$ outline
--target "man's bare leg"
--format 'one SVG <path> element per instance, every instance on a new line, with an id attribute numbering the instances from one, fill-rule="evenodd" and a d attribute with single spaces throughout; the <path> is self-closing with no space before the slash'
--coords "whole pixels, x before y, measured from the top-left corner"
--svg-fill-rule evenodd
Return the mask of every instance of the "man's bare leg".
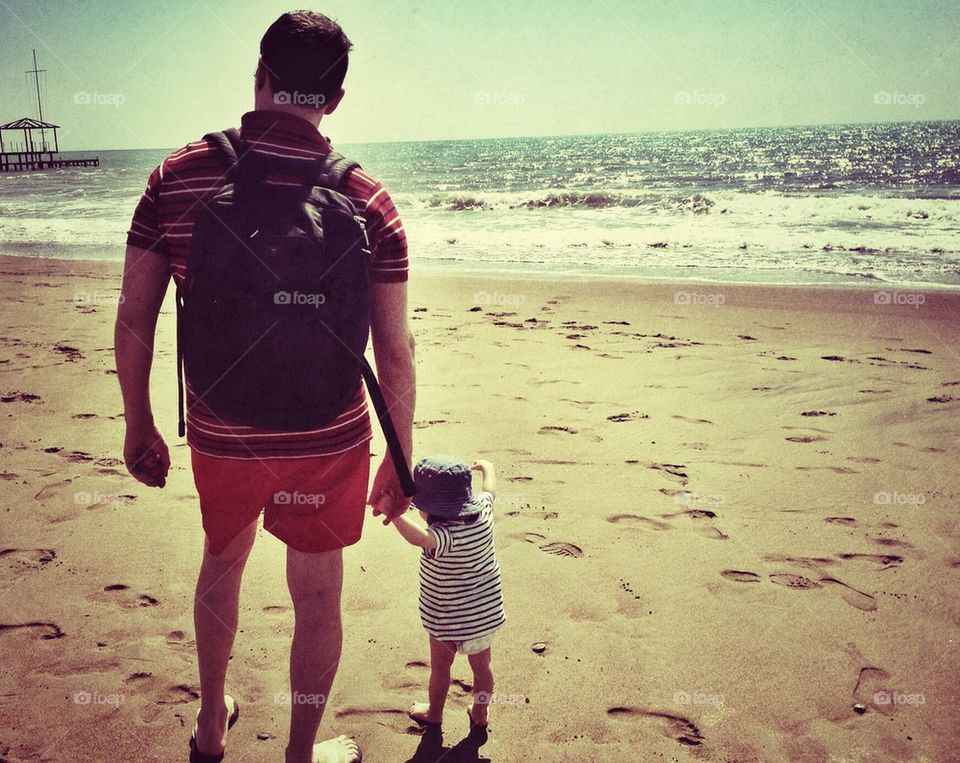
<path id="1" fill-rule="evenodd" d="M 256 536 L 258 522 L 254 521 L 240 532 L 218 557 L 210 554 L 206 542 L 195 595 L 194 619 L 201 692 L 201 706 L 197 718 L 196 745 L 199 751 L 213 755 L 219 754 L 224 748 L 229 708 L 224 700 L 226 672 L 238 624 L 239 592 L 243 570 Z"/>
<path id="2" fill-rule="evenodd" d="M 286 763 L 321 763 L 345 761 L 351 763 L 359 759 L 356 743 L 343 736 L 316 745 L 316 737 L 340 660 L 342 637 L 340 602 L 343 575 L 342 550 L 316 553 L 303 553 L 287 547 L 287 580 L 295 612 L 295 625 L 290 657 L 291 711 L 290 734 L 286 754 Z"/>

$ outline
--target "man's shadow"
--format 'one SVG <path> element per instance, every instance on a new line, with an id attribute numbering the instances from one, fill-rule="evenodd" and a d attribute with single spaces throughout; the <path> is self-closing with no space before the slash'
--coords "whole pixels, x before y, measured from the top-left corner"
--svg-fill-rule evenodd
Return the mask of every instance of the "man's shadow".
<path id="1" fill-rule="evenodd" d="M 492 763 L 490 758 L 480 757 L 479 750 L 487 742 L 487 733 L 485 729 L 475 726 L 465 738 L 452 747 L 444 747 L 441 727 L 432 725 L 427 727 L 413 756 L 405 763 Z"/>

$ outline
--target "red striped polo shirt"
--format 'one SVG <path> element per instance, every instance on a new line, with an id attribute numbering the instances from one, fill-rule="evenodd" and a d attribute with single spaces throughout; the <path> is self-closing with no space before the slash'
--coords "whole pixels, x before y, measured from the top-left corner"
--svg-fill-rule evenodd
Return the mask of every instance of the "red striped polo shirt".
<path id="1" fill-rule="evenodd" d="M 129 245 L 162 253 L 168 260 L 171 276 L 179 286 L 184 277 L 194 220 L 203 198 L 220 187 L 229 164 L 217 148 L 200 139 L 168 155 L 152 173 L 136 209 L 126 241 Z M 294 458 L 315 455 L 331 455 L 349 450 L 373 437 L 362 384 L 350 405 L 331 423 L 313 430 L 293 432 L 263 430 L 226 421 L 205 406 L 193 392 L 187 378 L 187 442 L 193 449 L 208 455 L 238 459 Z M 376 282 L 406 282 L 408 267 L 406 239 L 401 220 L 388 193 L 379 182 L 357 168 L 346 175 L 339 191 L 350 198 L 366 222 L 371 252 L 370 279 Z M 242 116 L 241 135 L 252 151 L 278 156 L 311 160 L 328 154 L 332 147 L 311 123 L 288 113 L 258 110 Z"/>

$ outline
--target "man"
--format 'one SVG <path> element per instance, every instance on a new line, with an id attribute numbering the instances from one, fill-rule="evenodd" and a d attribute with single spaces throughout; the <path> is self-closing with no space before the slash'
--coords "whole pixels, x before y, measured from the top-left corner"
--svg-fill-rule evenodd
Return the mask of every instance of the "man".
<path id="1" fill-rule="evenodd" d="M 237 628 L 241 574 L 256 535 L 258 517 L 264 509 L 264 528 L 287 543 L 287 578 L 296 618 L 290 660 L 291 697 L 310 700 L 292 703 L 286 763 L 359 761 L 358 746 L 344 735 L 316 745 L 316 736 L 339 662 L 341 647 L 340 597 L 342 580 L 342 548 L 359 540 L 366 501 L 388 521 L 408 508 L 393 464 L 385 453 L 367 499 L 371 429 L 363 387 L 334 421 L 309 431 L 266 431 L 223 419 L 192 391 L 187 371 L 187 436 L 205 533 L 204 553 L 197 584 L 194 613 L 202 701 L 191 745 L 191 760 L 218 760 L 223 754 L 228 726 L 236 717 L 239 705 L 225 691 L 226 671 Z M 131 474 L 146 485 L 163 488 L 170 461 L 167 446 L 154 423 L 148 391 L 156 320 L 170 277 L 180 286 L 184 277 L 195 217 L 210 194 L 223 184 L 229 161 L 210 143 L 200 139 L 167 156 L 151 175 L 128 234 L 122 299 L 115 332 L 116 361 L 123 396 L 126 426 L 124 457 Z M 337 24 L 321 14 L 303 11 L 283 14 L 263 36 L 255 79 L 255 108 L 243 116 L 240 130 L 246 150 L 311 162 L 332 150 L 317 125 L 341 103 L 350 42 Z M 373 348 L 382 388 L 408 462 L 412 455 L 412 425 L 415 400 L 414 345 L 407 317 L 407 251 L 404 230 L 388 193 L 357 167 L 346 174 L 338 190 L 351 199 L 366 223 L 370 249 L 371 328 Z M 284 503 L 276 494 L 324 495 L 323 505 Z"/>

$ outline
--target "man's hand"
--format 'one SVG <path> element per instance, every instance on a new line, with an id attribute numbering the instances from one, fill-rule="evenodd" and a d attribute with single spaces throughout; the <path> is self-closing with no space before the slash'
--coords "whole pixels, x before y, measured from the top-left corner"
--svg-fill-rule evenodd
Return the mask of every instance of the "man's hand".
<path id="1" fill-rule="evenodd" d="M 140 428 L 127 427 L 124 446 L 124 459 L 126 467 L 132 476 L 145 485 L 164 488 L 170 465 L 170 458 L 168 448 L 158 429 L 151 425 Z"/>
<path id="2" fill-rule="evenodd" d="M 388 525 L 395 518 L 404 514 L 410 506 L 410 498 L 404 495 L 392 460 L 387 452 L 377 471 L 367 503 L 373 507 L 373 516 L 384 516 L 383 524 Z"/>

